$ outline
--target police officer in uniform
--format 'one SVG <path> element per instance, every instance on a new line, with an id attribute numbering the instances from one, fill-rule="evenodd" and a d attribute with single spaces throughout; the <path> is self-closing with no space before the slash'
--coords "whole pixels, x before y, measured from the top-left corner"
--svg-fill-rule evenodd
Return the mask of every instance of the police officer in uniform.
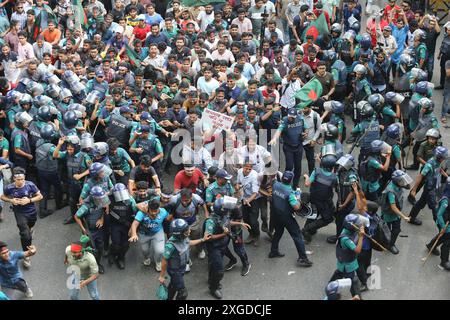
<path id="1" fill-rule="evenodd" d="M 115 138 L 110 138 L 107 142 L 109 149 L 109 153 L 108 157 L 109 157 L 114 174 L 115 180 L 122 183 L 127 184 L 129 179 L 130 169 L 135 167 L 135 163 L 126 150 L 120 147 L 120 142 Z"/>
<path id="2" fill-rule="evenodd" d="M 431 99 L 427 98 L 423 98 L 418 101 L 420 112 L 418 120 L 418 124 L 411 136 L 415 139 L 415 143 L 413 149 L 413 154 L 414 164 L 406 169 L 413 170 L 417 170 L 419 167 L 419 162 L 417 157 L 417 153 L 422 142 L 426 141 L 426 133 L 428 130 L 433 128 L 438 129 L 439 125 L 438 121 L 433 113 L 434 107 L 434 103 Z"/>
<path id="3" fill-rule="evenodd" d="M 355 207 L 355 195 L 352 190 L 351 185 L 359 180 L 356 168 L 355 167 L 355 158 L 350 154 L 346 154 L 336 161 L 337 169 L 337 180 L 338 178 L 337 190 L 338 198 L 335 218 L 336 228 L 336 235 L 327 238 L 327 242 L 334 245 L 342 231 L 344 219 Z"/>
<path id="4" fill-rule="evenodd" d="M 386 186 L 397 166 L 400 170 L 402 169 L 401 158 L 401 150 L 400 143 L 401 131 L 399 123 L 394 123 L 389 126 L 386 130 L 385 141 L 388 144 L 392 147 L 391 151 L 391 155 L 389 167 L 387 171 L 383 172 L 381 177 L 380 186 L 381 190 L 384 190 Z"/>
<path id="5" fill-rule="evenodd" d="M 328 101 L 324 103 L 325 112 L 322 116 L 322 119 L 326 119 L 331 110 L 331 114 L 328 123 L 337 127 L 338 129 L 338 139 L 341 143 L 346 137 L 346 130 L 344 118 L 344 106 L 341 102 L 337 101 Z"/>
<path id="6" fill-rule="evenodd" d="M 283 150 L 286 160 L 286 170 L 294 172 L 293 187 L 295 189 L 299 186 L 299 182 L 301 174 L 301 163 L 303 151 L 303 139 L 307 137 L 307 134 L 303 116 L 298 113 L 296 107 L 288 109 L 288 115 L 282 119 L 281 123 L 276 132 L 274 137 L 269 143 L 269 145 L 274 145 L 280 136 L 283 138 Z"/>
<path id="7" fill-rule="evenodd" d="M 309 243 L 313 234 L 319 229 L 326 226 L 333 221 L 333 214 L 335 210 L 333 202 L 333 189 L 337 183 L 337 178 L 334 169 L 337 159 L 335 155 L 329 154 L 322 157 L 319 168 L 316 168 L 313 172 L 310 177 L 306 174 L 304 175 L 305 179 L 305 186 L 310 187 L 311 203 L 317 207 L 318 214 L 322 217 L 313 221 L 307 220 L 303 229 L 303 235 L 307 243 Z"/>
<path id="8" fill-rule="evenodd" d="M 101 259 L 103 255 L 104 245 L 104 230 L 103 225 L 105 212 L 110 203 L 110 200 L 106 191 L 100 186 L 97 185 L 92 187 L 89 192 L 89 196 L 85 198 L 82 204 L 74 217 L 83 234 L 87 235 L 87 231 L 81 219 L 81 218 L 85 218 L 86 223 L 95 252 L 95 256 L 98 266 L 100 275 L 104 273 L 104 268 L 101 263 Z"/>
<path id="9" fill-rule="evenodd" d="M 447 179 L 447 183 L 445 188 L 444 193 L 438 204 L 437 213 L 437 217 L 436 224 L 440 232 L 444 228 L 446 223 L 450 220 L 450 210 L 449 206 L 450 200 L 450 180 Z M 450 224 L 446 229 L 443 235 L 438 241 L 433 252 L 433 254 L 441 256 L 441 261 L 440 266 L 449 272 L 450 270 L 449 254 L 450 250 Z M 437 240 L 438 234 L 426 245 L 426 246 L 429 251 Z M 437 248 L 441 243 L 442 245 L 440 254 Z"/>
<path id="10" fill-rule="evenodd" d="M 222 299 L 221 285 L 220 282 L 223 278 L 224 274 L 224 267 L 223 260 L 226 249 L 230 240 L 230 223 L 228 214 L 229 214 L 228 210 L 224 208 L 224 198 L 222 197 L 214 201 L 212 216 L 205 220 L 204 227 L 204 237 L 210 236 L 210 238 L 206 243 L 206 247 L 208 254 L 208 266 L 209 272 L 208 276 L 209 290 L 211 295 L 218 299 Z"/>
<path id="11" fill-rule="evenodd" d="M 109 206 L 110 226 L 111 238 L 111 244 L 109 252 L 108 261 L 111 266 L 115 261 L 117 266 L 121 270 L 125 269 L 125 255 L 129 248 L 128 237 L 128 233 L 135 215 L 138 211 L 135 200 L 129 195 L 127 187 L 121 183 L 117 183 L 113 189 L 113 195 L 111 203 Z"/>
<path id="12" fill-rule="evenodd" d="M 275 181 L 272 188 L 272 199 L 271 203 L 274 211 L 272 216 L 274 220 L 275 232 L 272 241 L 271 250 L 269 254 L 269 258 L 282 257 L 285 255 L 280 253 L 278 248 L 279 242 L 283 234 L 286 228 L 293 240 L 299 257 L 296 264 L 301 267 L 308 267 L 312 266 L 312 262 L 308 259 L 302 234 L 299 226 L 294 217 L 294 211 L 300 210 L 300 206 L 301 204 L 296 197 L 295 193 L 291 186 L 292 180 L 294 176 L 293 172 L 289 171 L 285 171 L 282 177 L 281 182 Z"/>
<path id="13" fill-rule="evenodd" d="M 121 106 L 120 109 L 120 114 L 112 113 L 105 131 L 107 138 L 116 138 L 121 144 L 123 146 L 128 149 L 130 136 L 129 135 L 131 130 L 133 126 L 133 122 L 127 119 L 124 115 L 132 112 L 128 106 Z"/>
<path id="14" fill-rule="evenodd" d="M 132 157 L 136 160 L 140 159 L 141 155 L 150 155 L 151 161 L 153 167 L 159 175 L 161 174 L 160 170 L 161 166 L 160 164 L 162 159 L 164 155 L 163 148 L 159 139 L 154 135 L 150 135 L 150 126 L 146 125 L 143 125 L 140 132 L 136 131 L 130 142 L 131 147 L 129 149 Z"/>
<path id="15" fill-rule="evenodd" d="M 206 202 L 208 207 L 211 208 L 215 200 L 220 196 L 233 196 L 235 192 L 234 188 L 231 183 L 232 176 L 228 174 L 228 172 L 224 169 L 219 169 L 216 173 L 216 181 L 210 184 L 206 190 Z"/>
<path id="16" fill-rule="evenodd" d="M 367 157 L 370 152 L 371 148 L 371 142 L 380 138 L 380 129 L 378 120 L 376 118 L 374 110 L 372 106 L 367 102 L 363 104 L 361 109 L 360 114 L 362 121 L 355 126 L 351 132 L 353 136 L 360 136 L 360 140 L 359 142 L 360 148 L 360 152 L 358 158 L 358 163 L 360 163 Z"/>
<path id="17" fill-rule="evenodd" d="M 359 164 L 359 174 L 361 181 L 362 189 L 367 199 L 372 201 L 377 202 L 380 195 L 381 190 L 380 185 L 381 173 L 385 172 L 389 169 L 391 154 L 388 150 L 384 164 L 382 164 L 381 155 L 383 144 L 382 140 L 374 140 L 371 144 L 370 152 L 367 158 Z"/>
<path id="18" fill-rule="evenodd" d="M 70 210 L 69 217 L 64 220 L 63 224 L 70 224 L 75 222 L 73 215 L 74 216 L 78 208 L 77 206 L 80 196 L 84 180 L 81 176 L 81 173 L 86 169 L 82 167 L 85 160 L 84 154 L 80 150 L 80 140 L 75 136 L 71 136 L 67 137 L 61 137 L 53 152 L 53 157 L 56 159 L 60 159 L 65 160 L 65 165 L 67 168 L 68 198 Z M 61 147 L 66 143 L 66 150 L 61 152 Z"/>
<path id="19" fill-rule="evenodd" d="M 321 157 L 325 155 L 330 152 L 331 152 L 336 155 L 337 160 L 338 159 L 343 156 L 343 147 L 341 143 L 338 138 L 339 138 L 339 131 L 337 127 L 334 125 L 329 123 L 325 125 L 324 136 L 324 145 L 321 150 Z"/>
<path id="20" fill-rule="evenodd" d="M 448 158 L 448 149 L 439 145 L 434 152 L 434 157 L 429 160 L 423 167 L 420 173 L 417 177 L 414 187 L 410 190 L 410 196 L 415 198 L 417 190 L 422 181 L 425 180 L 424 189 L 420 198 L 413 206 L 410 213 L 410 223 L 416 225 L 421 225 L 422 223 L 417 217 L 418 213 L 425 207 L 426 203 L 432 211 L 433 218 L 436 222 L 436 190 L 439 188 L 441 179 L 441 163 Z"/>
<path id="21" fill-rule="evenodd" d="M 32 120 L 31 116 L 26 112 L 21 112 L 16 114 L 14 119 L 15 125 L 14 129 L 12 130 L 11 139 L 13 146 L 11 156 L 12 154 L 12 161 L 15 166 L 21 167 L 25 169 L 29 168 L 30 161 L 33 159 L 33 155 L 31 153 L 31 148 L 29 142 L 29 137 L 26 131 L 29 124 Z"/>
<path id="22" fill-rule="evenodd" d="M 339 101 L 343 101 L 347 94 L 347 78 L 348 74 L 347 72 L 347 68 L 345 64 L 342 60 L 337 60 L 332 64 L 331 68 L 331 72 L 333 76 L 333 78 L 335 82 L 335 91 L 332 97 L 333 99 L 334 100 Z"/>
<path id="23" fill-rule="evenodd" d="M 212 238 L 211 234 L 206 234 L 203 238 L 195 240 L 190 240 L 189 238 L 191 230 L 188 223 L 183 219 L 174 219 L 170 225 L 170 237 L 166 243 L 162 260 L 161 270 L 159 278 L 159 281 L 162 285 L 165 281 L 166 270 L 170 277 L 170 281 L 168 287 L 168 300 L 173 300 L 176 295 L 176 300 L 187 300 L 188 292 L 184 283 L 184 278 L 185 271 L 190 259 L 190 246 L 194 246 L 203 243 Z"/>
<path id="24" fill-rule="evenodd" d="M 54 186 L 56 210 L 62 209 L 65 205 L 63 202 L 63 193 L 61 181 L 58 172 L 58 160 L 53 157 L 53 154 L 56 147 L 52 142 L 59 137 L 52 124 L 45 124 L 40 131 L 41 138 L 36 145 L 36 155 L 35 164 L 38 171 L 38 175 L 42 193 L 45 198 L 39 204 L 39 217 L 44 218 L 54 212 L 47 209 L 47 202 L 49 198 L 51 186 Z"/>
<path id="25" fill-rule="evenodd" d="M 99 186 L 108 193 L 114 186 L 110 178 L 110 175 L 112 171 L 110 168 L 103 164 L 98 162 L 93 162 L 89 168 L 89 178 L 87 178 L 83 186 L 80 196 L 80 200 L 84 200 L 88 197 L 91 190 L 94 186 Z"/>
<path id="26" fill-rule="evenodd" d="M 351 289 L 350 289 L 352 296 L 360 296 L 360 284 L 356 272 L 359 267 L 357 256 L 362 250 L 364 235 L 364 226 L 360 221 L 358 215 L 354 214 L 350 214 L 345 217 L 343 226 L 344 226 L 343 230 L 338 239 L 336 247 L 337 269 L 330 280 L 330 282 L 340 279 L 350 278 L 352 282 Z"/>
<path id="27" fill-rule="evenodd" d="M 407 174 L 400 170 L 395 170 L 392 174 L 391 181 L 383 192 L 381 203 L 381 212 L 383 220 L 387 223 L 389 228 L 391 231 L 391 240 L 389 248 L 390 252 L 397 255 L 399 251 L 395 244 L 397 238 L 401 231 L 400 226 L 402 218 L 409 222 L 410 218 L 404 215 L 401 211 L 403 207 L 403 188 L 409 189 L 413 179 Z"/>

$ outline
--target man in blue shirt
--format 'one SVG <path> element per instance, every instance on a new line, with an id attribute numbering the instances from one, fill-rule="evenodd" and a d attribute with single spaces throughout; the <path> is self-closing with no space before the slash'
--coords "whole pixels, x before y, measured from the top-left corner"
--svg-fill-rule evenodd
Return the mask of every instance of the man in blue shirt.
<path id="1" fill-rule="evenodd" d="M 147 47 L 151 44 L 153 43 L 158 44 L 163 42 L 167 44 L 169 44 L 169 40 L 166 35 L 160 32 L 160 28 L 158 23 L 153 23 L 151 26 L 151 34 L 147 36 L 146 40 L 145 41 L 145 46 Z"/>
<path id="2" fill-rule="evenodd" d="M 6 243 L 0 241 L 0 284 L 2 291 L 6 288 L 18 290 L 24 293 L 27 298 L 33 298 L 33 293 L 26 282 L 23 278 L 23 275 L 18 265 L 19 260 L 31 257 L 36 253 L 36 247 L 32 245 L 28 246 L 27 251 L 10 251 L 8 248 Z M 2 292 L 0 290 L 0 300 L 2 299 L 1 296 Z"/>
<path id="3" fill-rule="evenodd" d="M 146 210 L 139 211 L 136 215 L 131 227 L 131 236 L 129 239 L 130 242 L 135 242 L 139 239 L 145 260 L 144 260 L 143 264 L 148 267 L 151 263 L 150 252 L 150 246 L 152 246 L 152 250 L 154 254 L 155 268 L 157 272 L 161 272 L 161 263 L 164 251 L 165 242 L 163 226 L 163 222 L 168 218 L 169 214 L 164 208 L 160 208 L 160 202 L 158 199 L 154 199 L 144 206 Z M 136 234 L 139 226 L 139 236 Z"/>
<path id="4" fill-rule="evenodd" d="M 396 75 L 397 66 L 400 60 L 400 55 L 404 52 L 408 35 L 409 28 L 408 21 L 405 15 L 401 16 L 402 10 L 399 14 L 399 18 L 394 26 L 393 18 L 394 10 L 391 10 L 390 25 L 392 29 L 392 34 L 396 41 L 397 45 L 397 49 L 391 57 L 393 77 L 397 76 Z"/>

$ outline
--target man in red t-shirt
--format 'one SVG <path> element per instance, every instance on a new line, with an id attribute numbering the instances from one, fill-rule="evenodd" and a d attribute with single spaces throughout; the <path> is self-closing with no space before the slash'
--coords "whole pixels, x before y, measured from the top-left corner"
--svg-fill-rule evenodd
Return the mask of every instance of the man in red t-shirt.
<path id="1" fill-rule="evenodd" d="M 202 181 L 205 188 L 207 187 L 209 183 L 207 179 L 203 174 L 200 169 L 196 168 L 191 164 L 185 164 L 183 170 L 177 173 L 174 180 L 174 194 L 184 188 L 188 188 L 194 193 L 199 186 Z"/>
<path id="2" fill-rule="evenodd" d="M 142 40 L 140 41 L 144 42 L 146 38 L 148 33 L 151 32 L 151 28 L 145 21 L 145 16 L 143 15 L 139 15 L 137 19 L 139 20 L 139 21 L 138 25 L 134 27 L 133 33 L 137 39 Z"/>
<path id="3" fill-rule="evenodd" d="M 304 57 L 303 62 L 311 67 L 311 68 L 314 74 L 315 73 L 317 72 L 317 64 L 318 64 L 320 60 L 318 59 L 317 58 L 317 51 L 314 47 L 310 47 L 309 46 L 307 55 Z"/>
<path id="4" fill-rule="evenodd" d="M 384 19 L 389 21 L 389 18 L 392 10 L 394 10 L 394 17 L 393 21 L 397 21 L 397 20 L 399 16 L 398 12 L 401 10 L 400 6 L 396 5 L 396 0 L 388 0 L 389 2 L 384 9 Z"/>

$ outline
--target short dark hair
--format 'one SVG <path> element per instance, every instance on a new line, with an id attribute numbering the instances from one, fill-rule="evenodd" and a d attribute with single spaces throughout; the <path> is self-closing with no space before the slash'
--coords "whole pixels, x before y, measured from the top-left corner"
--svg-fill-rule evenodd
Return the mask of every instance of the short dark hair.
<path id="1" fill-rule="evenodd" d="M 140 159 L 140 165 L 149 166 L 151 166 L 152 163 L 151 158 L 149 155 L 143 155 Z"/>

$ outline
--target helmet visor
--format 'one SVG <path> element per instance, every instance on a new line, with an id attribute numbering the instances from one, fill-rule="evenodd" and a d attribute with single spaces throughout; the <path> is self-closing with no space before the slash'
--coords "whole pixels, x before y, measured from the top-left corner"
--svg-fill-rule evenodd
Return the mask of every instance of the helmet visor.
<path id="1" fill-rule="evenodd" d="M 129 196 L 128 190 L 124 189 L 125 190 L 115 191 L 113 193 L 114 197 L 117 202 L 125 201 L 130 199 L 130 194 Z"/>

